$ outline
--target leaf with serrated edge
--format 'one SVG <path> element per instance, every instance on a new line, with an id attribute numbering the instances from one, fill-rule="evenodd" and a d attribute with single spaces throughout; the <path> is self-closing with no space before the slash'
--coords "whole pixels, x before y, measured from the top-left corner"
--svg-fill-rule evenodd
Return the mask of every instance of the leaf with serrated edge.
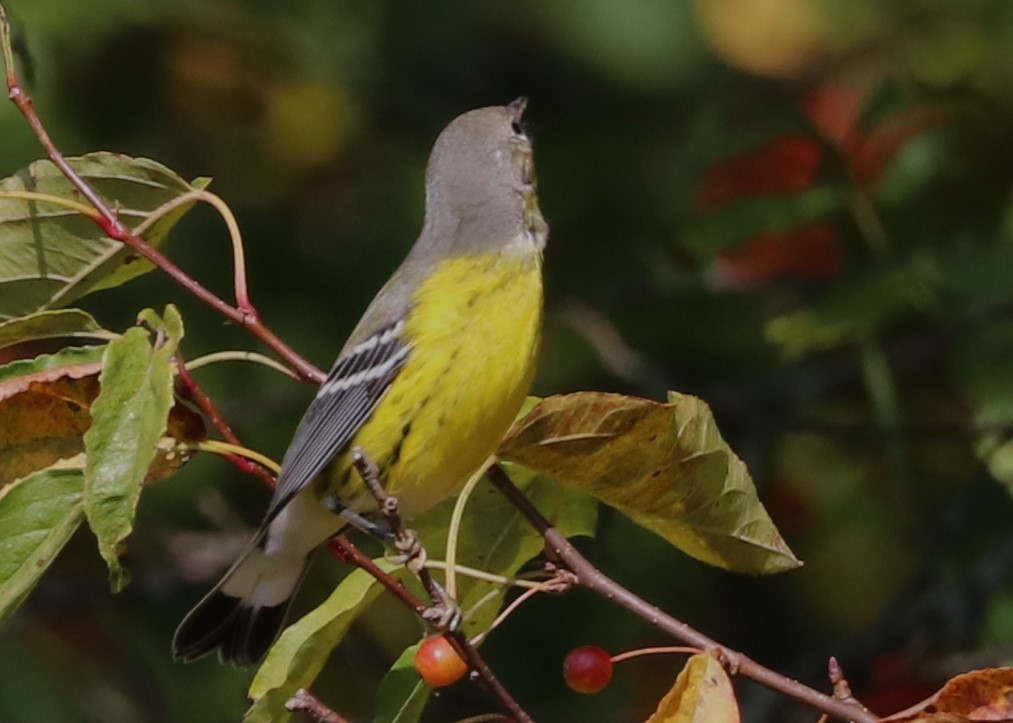
<path id="1" fill-rule="evenodd" d="M 704 653 L 691 656 L 677 678 L 673 687 L 660 702 L 657 710 L 645 723 L 739 723 L 740 715 L 734 691 L 726 672 L 718 661 L 711 655 Z"/>
<path id="2" fill-rule="evenodd" d="M 22 603 L 83 519 L 82 499 L 83 479 L 83 458 L 63 461 L 62 468 L 52 468 L 34 473 L 0 491 L 0 622 L 6 620 Z"/>
<path id="3" fill-rule="evenodd" d="M 339 584 L 326 601 L 286 629 L 271 649 L 251 684 L 248 695 L 254 702 L 244 717 L 244 723 L 282 723 L 290 719 L 290 713 L 284 709 L 284 703 L 300 688 L 309 687 L 320 672 L 333 650 L 343 638 L 352 623 L 384 589 L 373 577 L 363 570 L 355 569 Z M 403 568 L 378 560 L 377 565 L 391 574 L 399 575 Z"/>
<path id="4" fill-rule="evenodd" d="M 116 335 L 104 329 L 87 313 L 79 309 L 64 309 L 60 310 L 43 311 L 12 319 L 0 324 L 0 349 L 15 344 L 45 339 L 60 338 L 93 339 L 109 340 Z"/>
<path id="5" fill-rule="evenodd" d="M 416 723 L 420 719 L 433 688 L 422 681 L 414 666 L 415 657 L 421 643 L 421 640 L 405 649 L 378 686 L 376 697 L 376 711 L 372 723 Z"/>
<path id="6" fill-rule="evenodd" d="M 671 392 L 668 404 L 622 395 L 585 392 L 546 398 L 513 427 L 498 450 L 499 456 L 586 491 L 699 560 L 726 569 L 755 574 L 767 574 L 794 568 L 801 564 L 790 551 L 759 500 L 746 467 L 722 439 L 707 404 L 696 398 Z"/>
<path id="7" fill-rule="evenodd" d="M 117 591 L 126 584 L 125 571 L 119 563 L 120 546 L 131 531 L 141 486 L 156 454 L 156 446 L 165 433 L 167 417 L 173 401 L 172 392 L 173 365 L 171 357 L 182 335 L 182 323 L 177 310 L 171 305 L 166 308 L 164 322 L 148 310 L 141 315 L 162 339 L 159 348 L 153 348 L 147 331 L 138 327 L 133 328 L 107 346 L 100 378 L 100 392 L 92 406 L 92 424 L 84 437 L 87 456 L 85 498 L 85 510 L 90 527 L 98 539 L 99 549 L 109 568 L 112 588 Z"/>
<path id="8" fill-rule="evenodd" d="M 93 221 L 72 209 L 49 202 L 2 197 L 3 192 L 33 191 L 79 202 L 80 196 L 59 170 L 47 160 L 37 162 L 0 182 L 0 257 L 5 261 L 0 266 L 0 320 L 21 316 L 41 309 L 65 306 L 90 291 L 116 286 L 150 270 L 152 265 L 119 242 L 109 239 Z M 125 224 L 134 227 L 145 220 L 159 206 L 193 189 L 206 187 L 208 180 L 199 178 L 189 184 L 169 169 L 154 161 L 105 152 L 67 159 L 70 166 L 102 196 Z M 193 203 L 181 205 L 154 224 L 143 236 L 154 247 L 162 246 L 169 231 L 191 207 Z"/>

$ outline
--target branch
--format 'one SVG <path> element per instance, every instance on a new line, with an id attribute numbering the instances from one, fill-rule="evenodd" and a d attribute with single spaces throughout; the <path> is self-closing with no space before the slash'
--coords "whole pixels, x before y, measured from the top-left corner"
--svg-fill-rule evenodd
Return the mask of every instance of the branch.
<path id="1" fill-rule="evenodd" d="M 429 594 L 434 607 L 427 608 L 421 614 L 426 621 L 431 619 L 434 608 L 442 608 L 445 613 L 447 605 L 453 605 L 458 615 L 460 611 L 456 607 L 456 602 L 448 598 L 425 565 L 427 555 L 414 532 L 405 529 L 399 513 L 397 498 L 386 493 L 379 479 L 379 468 L 359 446 L 352 449 L 352 462 L 363 481 L 378 503 L 381 512 L 387 520 L 395 539 L 395 544 L 406 556 L 406 567 L 419 577 Z M 533 723 L 532 719 L 501 684 L 477 649 L 459 628 L 442 632 L 462 658 L 475 673 L 489 691 L 511 715 L 517 723 Z"/>
<path id="2" fill-rule="evenodd" d="M 757 663 L 741 653 L 728 649 L 705 635 L 640 598 L 601 572 L 569 543 L 514 485 L 501 465 L 495 463 L 487 472 L 489 479 L 544 537 L 547 553 L 569 568 L 576 576 L 579 585 L 596 592 L 675 637 L 697 648 L 718 651 L 725 666 L 733 674 L 739 674 L 844 721 L 859 723 L 875 723 L 880 719 L 859 705 L 828 696 Z"/>
<path id="3" fill-rule="evenodd" d="M 97 215 L 84 214 L 100 227 L 107 236 L 128 246 L 168 275 L 185 289 L 231 321 L 243 327 L 279 355 L 304 380 L 319 383 L 324 380 L 325 374 L 293 350 L 263 324 L 255 310 L 246 298 L 245 287 L 237 288 L 237 294 L 245 303 L 237 307 L 231 306 L 190 276 L 174 263 L 123 224 L 109 206 L 98 194 L 67 162 L 50 137 L 34 108 L 33 102 L 22 87 L 15 68 L 11 39 L 10 25 L 4 8 L 0 4 L 0 45 L 6 69 L 6 81 L 9 97 L 25 118 L 47 156 L 86 200 L 96 209 Z M 244 278 L 244 274 L 237 270 L 236 279 Z"/>
<path id="4" fill-rule="evenodd" d="M 331 709 L 306 689 L 301 688 L 289 699 L 285 703 L 285 709 L 291 712 L 305 711 L 320 723 L 349 723 L 346 719 Z"/>

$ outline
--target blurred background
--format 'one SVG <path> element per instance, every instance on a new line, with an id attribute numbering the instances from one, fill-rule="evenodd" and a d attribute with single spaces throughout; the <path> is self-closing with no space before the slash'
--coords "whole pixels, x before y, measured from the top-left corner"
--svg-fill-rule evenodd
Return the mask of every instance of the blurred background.
<path id="1" fill-rule="evenodd" d="M 308 0 L 6 0 L 30 62 L 25 69 L 38 110 L 60 147 L 69 155 L 102 149 L 155 158 L 187 177 L 206 176 L 236 212 L 247 242 L 253 299 L 271 327 L 319 366 L 327 366 L 368 301 L 406 252 L 421 223 L 423 171 L 430 145 L 444 124 L 464 110 L 528 95 L 543 211 L 550 225 L 546 340 L 536 393 L 609 390 L 661 398 L 668 388 L 699 395 L 712 405 L 725 437 L 746 461 L 776 524 L 806 567 L 779 577 L 752 579 L 706 568 L 607 510 L 586 554 L 628 587 L 717 639 L 786 674 L 825 688 L 827 656 L 838 656 L 859 698 L 884 715 L 916 702 L 959 671 L 1006 662 L 1013 651 L 1013 445 L 1013 205 L 1013 4 L 1000 0 L 954 3 L 935 0 L 583 0 L 416 3 Z M 250 674 L 207 662 L 174 665 L 168 648 L 174 626 L 232 558 L 266 505 L 267 491 L 218 460 L 203 458 L 145 492 L 129 553 L 134 582 L 114 598 L 89 533 L 79 533 L 0 637 L 0 719 L 13 722 L 231 721 L 239 719 Z M 668 642 L 660 633 L 586 592 L 531 601 L 483 648 L 504 683 L 539 721 L 642 721 L 672 682 L 683 660 L 656 656 L 622 664 L 606 692 L 585 698 L 565 688 L 559 670 L 564 653 L 577 644 L 596 643 L 615 652 Z M 258 366 L 210 366 L 198 376 L 246 443 L 279 458 L 312 392 Z M 314 690 L 351 720 L 369 720 L 377 683 L 400 650 L 419 635 L 418 624 L 395 603 L 381 602 L 336 653 Z M 186 356 L 257 345 L 152 273 L 84 303 L 108 328 L 123 329 L 143 306 L 180 305 L 187 325 Z M 213 212 L 198 208 L 173 234 L 168 251 L 187 270 L 228 299 L 231 261 L 226 232 Z M 42 154 L 14 106 L 0 103 L 0 175 L 8 176 Z M 425 720 L 446 721 L 495 709 L 478 687 L 462 683 L 437 696 Z M 814 720 L 771 694 L 738 680 L 746 721 Z M 321 558 L 300 598 L 304 607 L 321 600 L 344 570 Z"/>

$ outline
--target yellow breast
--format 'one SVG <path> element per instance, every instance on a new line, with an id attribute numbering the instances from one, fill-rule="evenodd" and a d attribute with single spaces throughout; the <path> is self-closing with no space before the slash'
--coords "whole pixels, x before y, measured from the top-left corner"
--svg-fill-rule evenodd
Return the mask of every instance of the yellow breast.
<path id="1" fill-rule="evenodd" d="M 386 490 L 398 498 L 403 516 L 412 518 L 454 493 L 494 450 L 515 417 L 529 389 L 535 371 L 542 312 L 542 280 L 538 255 L 507 252 L 457 258 L 443 262 L 418 289 L 403 335 L 413 345 L 409 360 L 372 416 L 353 440 L 384 468 Z M 368 500 L 343 500 L 358 509 L 369 505 Z"/>

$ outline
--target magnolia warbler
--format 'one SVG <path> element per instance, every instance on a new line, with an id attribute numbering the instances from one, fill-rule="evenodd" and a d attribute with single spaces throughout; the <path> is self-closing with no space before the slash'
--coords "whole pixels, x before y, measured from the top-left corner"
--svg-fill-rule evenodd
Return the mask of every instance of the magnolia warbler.
<path id="1" fill-rule="evenodd" d="M 243 555 L 216 586 L 182 621 L 172 642 L 175 657 L 189 662 L 217 650 L 221 661 L 248 667 L 261 659 L 278 636 L 293 595 L 303 577 L 309 553 L 361 516 L 376 512 L 376 502 L 351 464 L 351 449 L 359 447 L 378 464 L 385 491 L 398 499 L 402 515 L 408 520 L 454 494 L 495 449 L 520 408 L 534 374 L 542 314 L 541 255 L 549 232 L 537 203 L 531 144 L 520 122 L 526 102 L 522 97 L 509 105 L 472 110 L 454 119 L 438 136 L 426 169 L 425 212 L 422 233 L 401 265 L 376 296 L 356 326 L 306 412 L 283 459 L 279 479 L 263 523 Z"/>

